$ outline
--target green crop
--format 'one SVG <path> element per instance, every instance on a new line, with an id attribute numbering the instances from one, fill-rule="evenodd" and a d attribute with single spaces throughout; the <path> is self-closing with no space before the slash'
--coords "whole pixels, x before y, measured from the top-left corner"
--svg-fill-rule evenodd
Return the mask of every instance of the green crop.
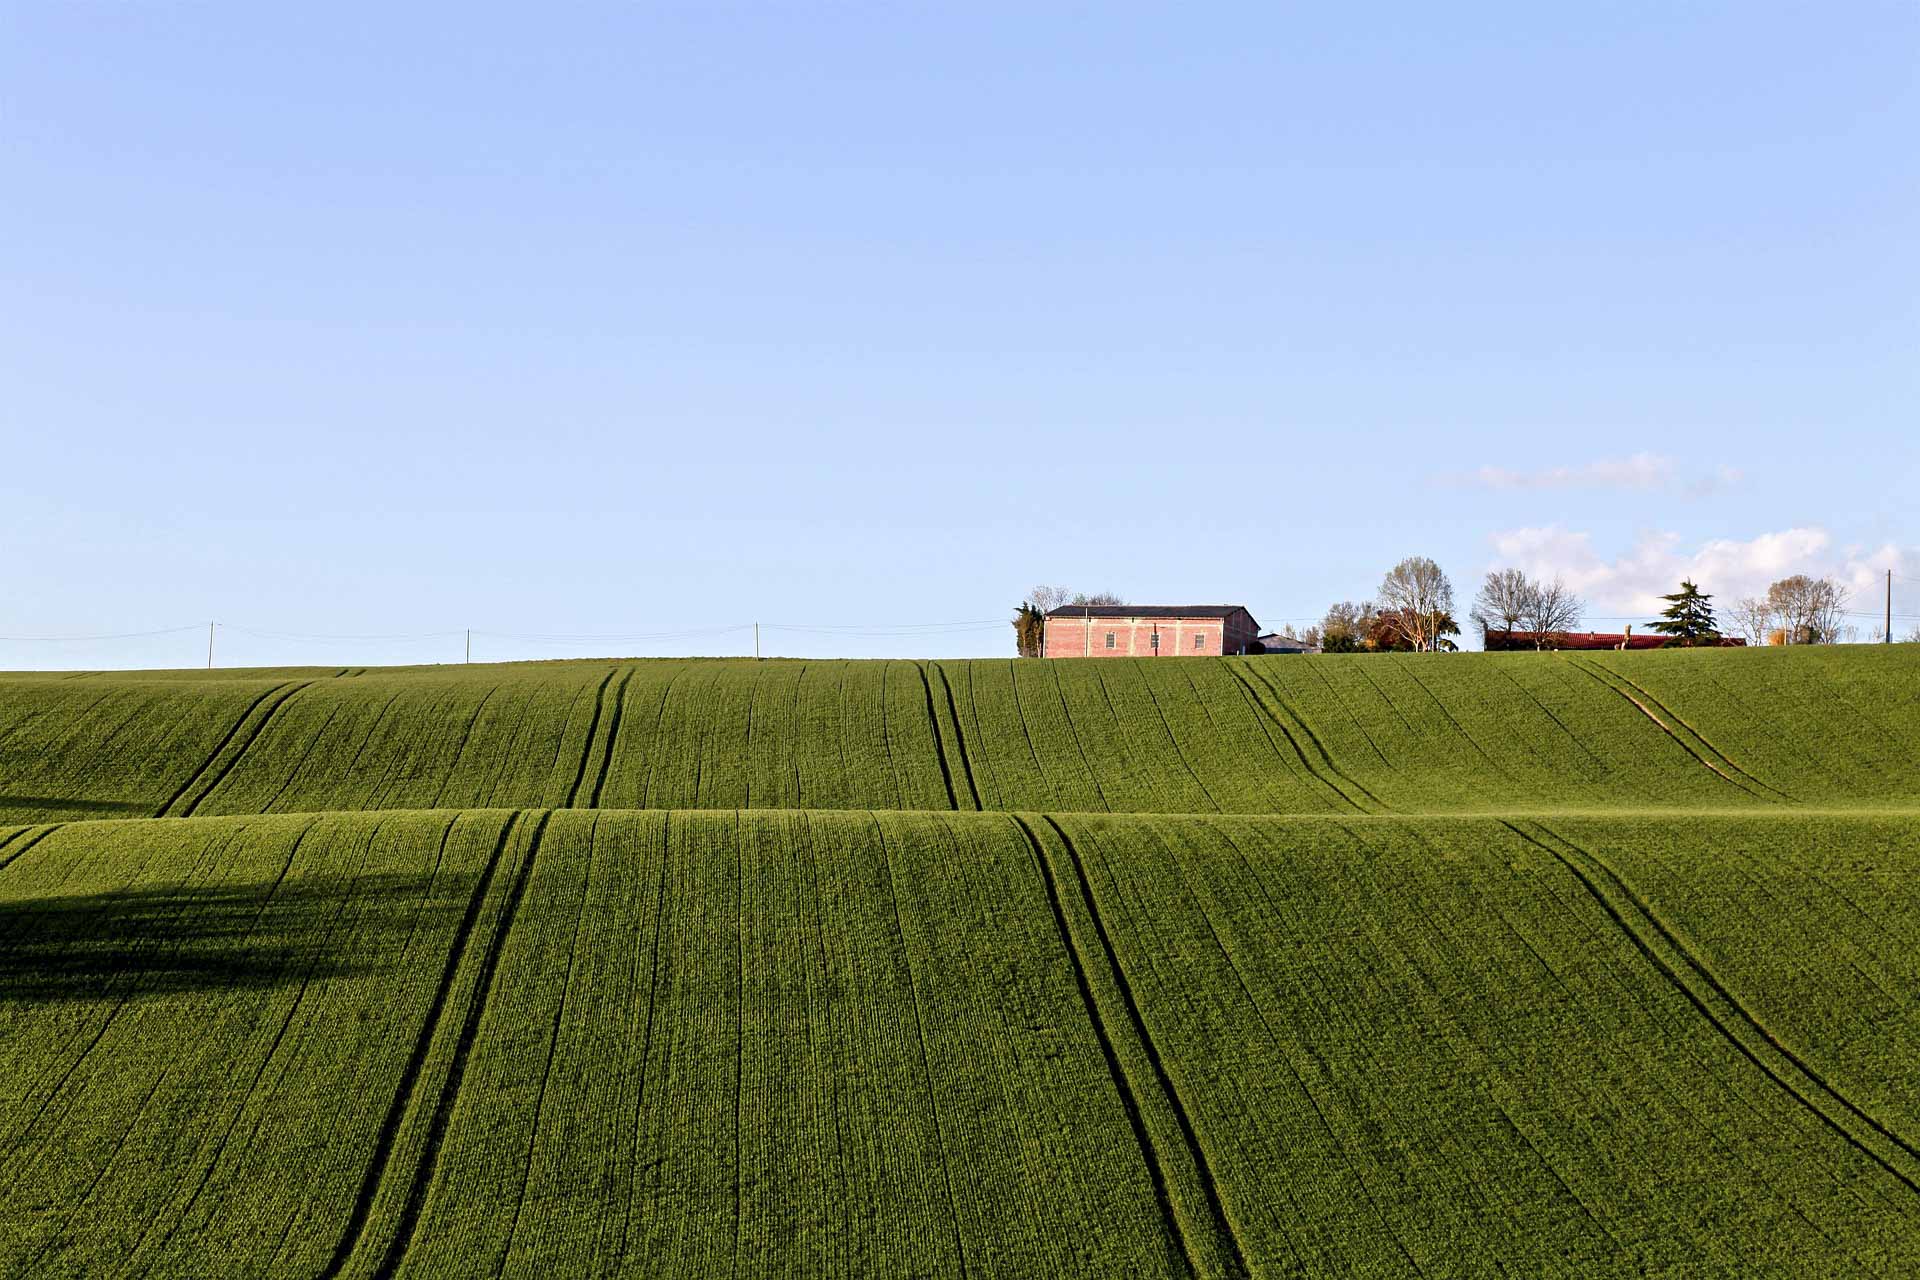
<path id="1" fill-rule="evenodd" d="M 626 661 L 423 669 L 0 676 L 0 1276 L 764 1275 L 1910 1275 L 1920 1242 L 1920 647 L 1874 649 L 1048 662 Z"/>

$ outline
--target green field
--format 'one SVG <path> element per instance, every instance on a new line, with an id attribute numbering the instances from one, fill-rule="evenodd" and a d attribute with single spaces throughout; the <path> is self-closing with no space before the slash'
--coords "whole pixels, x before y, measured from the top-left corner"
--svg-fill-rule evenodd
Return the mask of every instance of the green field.
<path id="1" fill-rule="evenodd" d="M 640 661 L 407 669 L 0 675 L 0 1276 L 557 1276 L 1914 1275 L 1920 1234 L 1920 646 L 1845 649 L 1051 662 Z"/>

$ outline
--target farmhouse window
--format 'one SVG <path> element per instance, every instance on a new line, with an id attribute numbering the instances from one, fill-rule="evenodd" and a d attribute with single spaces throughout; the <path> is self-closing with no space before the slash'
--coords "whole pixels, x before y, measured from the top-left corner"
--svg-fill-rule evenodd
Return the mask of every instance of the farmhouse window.
<path id="1" fill-rule="evenodd" d="M 1196 650 L 1202 650 L 1205 646 L 1205 639 L 1203 635 L 1195 635 L 1193 639 L 1193 648 Z"/>
<path id="2" fill-rule="evenodd" d="M 1150 635 L 1150 648 L 1156 651 L 1160 648 L 1160 637 L 1157 631 Z"/>
<path id="3" fill-rule="evenodd" d="M 1106 649 L 1112 649 L 1116 648 L 1116 633 L 1110 631 L 1106 633 L 1105 642 Z"/>

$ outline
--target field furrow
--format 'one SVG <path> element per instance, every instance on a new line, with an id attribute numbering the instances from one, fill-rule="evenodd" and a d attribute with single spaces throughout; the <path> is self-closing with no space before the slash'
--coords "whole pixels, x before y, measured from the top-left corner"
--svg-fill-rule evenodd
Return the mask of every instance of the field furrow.
<path id="1" fill-rule="evenodd" d="M 1920 1226 L 1920 646 L 1877 650 L 967 662 L 684 659 L 268 671 L 0 676 L 0 1275 L 133 1277 L 1344 1276 L 1911 1275 Z"/>

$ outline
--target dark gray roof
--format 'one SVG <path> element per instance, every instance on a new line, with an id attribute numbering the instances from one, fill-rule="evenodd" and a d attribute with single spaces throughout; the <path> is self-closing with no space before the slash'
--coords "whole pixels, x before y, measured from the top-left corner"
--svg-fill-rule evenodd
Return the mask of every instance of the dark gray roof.
<path id="1" fill-rule="evenodd" d="M 1144 619 L 1211 618 L 1224 618 L 1237 612 L 1247 612 L 1243 605 L 1123 605 L 1115 606 L 1093 605 L 1064 605 L 1049 612 L 1046 616 L 1050 618 L 1140 618 Z"/>

